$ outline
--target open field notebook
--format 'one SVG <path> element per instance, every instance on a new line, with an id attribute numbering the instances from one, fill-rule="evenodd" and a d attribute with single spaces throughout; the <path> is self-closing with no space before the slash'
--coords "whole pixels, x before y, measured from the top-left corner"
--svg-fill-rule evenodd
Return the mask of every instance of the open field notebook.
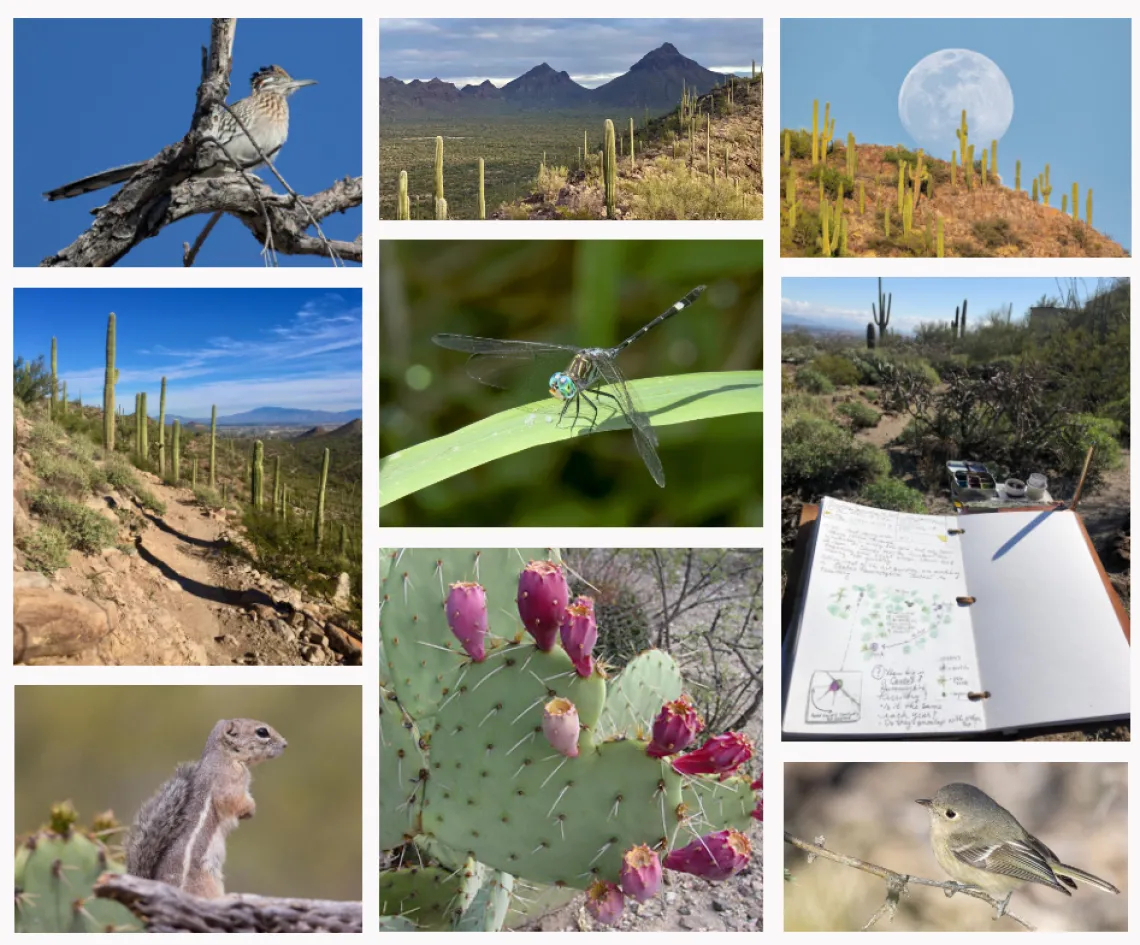
<path id="1" fill-rule="evenodd" d="M 889 512 L 826 498 L 821 503 L 814 539 L 808 550 L 802 601 L 784 642 L 784 731 L 789 737 L 910 737 L 1018 729 L 1128 717 L 1130 695 L 1128 618 L 1099 565 L 1083 525 L 1074 511 L 1037 509 L 955 516 L 931 516 Z"/>

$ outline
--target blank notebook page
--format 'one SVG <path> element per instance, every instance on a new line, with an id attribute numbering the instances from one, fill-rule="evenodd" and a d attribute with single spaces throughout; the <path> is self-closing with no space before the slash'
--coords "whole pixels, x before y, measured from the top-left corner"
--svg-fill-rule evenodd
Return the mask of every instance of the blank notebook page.
<path id="1" fill-rule="evenodd" d="M 1117 717 L 1130 713 L 1130 647 L 1075 512 L 1066 511 L 969 514 L 960 518 L 966 583 L 976 601 L 970 608 L 983 687 L 991 693 L 985 704 L 987 725 L 995 730 Z"/>

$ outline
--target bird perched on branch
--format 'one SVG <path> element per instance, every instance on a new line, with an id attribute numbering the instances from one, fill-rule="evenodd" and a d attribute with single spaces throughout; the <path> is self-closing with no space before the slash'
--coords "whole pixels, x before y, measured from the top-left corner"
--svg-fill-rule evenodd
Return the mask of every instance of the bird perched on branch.
<path id="1" fill-rule="evenodd" d="M 226 110 L 220 110 L 206 129 L 207 135 L 217 140 L 224 149 L 219 162 L 198 172 L 197 176 L 215 177 L 236 172 L 225 152 L 243 169 L 251 169 L 263 163 L 261 154 L 272 160 L 286 141 L 289 117 L 288 98 L 299 88 L 317 84 L 315 80 L 293 79 L 281 66 L 271 65 L 260 69 L 251 76 L 251 94 Z M 106 170 L 63 185 L 44 194 L 48 200 L 67 199 L 127 181 L 148 162 L 141 161 Z"/>

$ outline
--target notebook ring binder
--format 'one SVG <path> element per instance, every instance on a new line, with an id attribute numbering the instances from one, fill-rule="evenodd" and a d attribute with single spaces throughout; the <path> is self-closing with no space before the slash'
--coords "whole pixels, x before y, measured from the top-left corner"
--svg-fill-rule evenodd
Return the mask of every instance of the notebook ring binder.
<path id="1" fill-rule="evenodd" d="M 962 606 L 970 606 L 976 602 L 976 598 L 971 596 L 961 596 L 956 598 L 956 603 Z"/>
<path id="2" fill-rule="evenodd" d="M 982 692 L 971 692 L 967 694 L 968 700 L 974 702 L 985 700 L 991 697 L 991 693 L 987 690 Z"/>

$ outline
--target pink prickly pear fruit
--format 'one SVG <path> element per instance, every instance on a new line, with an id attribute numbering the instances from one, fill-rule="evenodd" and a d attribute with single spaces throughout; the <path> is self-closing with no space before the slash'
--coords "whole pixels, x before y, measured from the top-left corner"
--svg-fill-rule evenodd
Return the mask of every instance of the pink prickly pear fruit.
<path id="1" fill-rule="evenodd" d="M 593 598 L 581 596 L 565 609 L 561 626 L 561 640 L 563 647 L 571 659 L 579 676 L 588 677 L 593 673 L 592 651 L 597 639 L 597 627 L 594 612 Z"/>
<path id="2" fill-rule="evenodd" d="M 482 662 L 485 658 L 485 638 L 488 631 L 488 624 L 486 600 L 484 588 L 476 582 L 458 582 L 451 585 L 445 608 L 447 622 L 452 632 L 460 642 L 465 652 L 476 662 Z"/>
<path id="3" fill-rule="evenodd" d="M 624 906 L 622 891 L 615 883 L 599 879 L 588 888 L 586 895 L 586 908 L 596 921 L 604 925 L 614 925 L 620 917 Z"/>
<path id="4" fill-rule="evenodd" d="M 620 885 L 624 894 L 640 903 L 644 903 L 655 895 L 660 886 L 662 875 L 662 866 L 658 855 L 646 844 L 631 847 L 623 856 L 620 871 Z"/>
<path id="5" fill-rule="evenodd" d="M 564 612 L 569 602 L 569 590 L 561 566 L 551 561 L 531 561 L 522 571 L 519 578 L 517 601 L 520 617 L 526 629 L 534 637 L 538 650 L 550 651 L 555 644 Z"/>
<path id="6" fill-rule="evenodd" d="M 743 869 L 750 861 L 751 845 L 746 835 L 731 828 L 700 837 L 683 848 L 669 852 L 664 859 L 665 868 L 698 876 L 715 881 L 726 879 Z"/>
<path id="7" fill-rule="evenodd" d="M 569 758 L 575 758 L 579 755 L 578 743 L 580 724 L 576 707 L 570 700 L 558 696 L 544 706 L 542 729 L 545 736 L 550 744 L 560 753 Z"/>
<path id="8" fill-rule="evenodd" d="M 688 746 L 706 726 L 690 699 L 686 695 L 664 705 L 654 722 L 652 732 L 652 738 L 646 750 L 650 757 L 660 758 L 675 754 Z"/>
<path id="9" fill-rule="evenodd" d="M 702 747 L 694 751 L 674 759 L 671 764 L 674 770 L 681 774 L 693 775 L 698 774 L 718 774 L 724 776 L 729 775 L 752 757 L 754 752 L 753 743 L 746 735 L 736 732 L 729 732 L 709 738 Z"/>

